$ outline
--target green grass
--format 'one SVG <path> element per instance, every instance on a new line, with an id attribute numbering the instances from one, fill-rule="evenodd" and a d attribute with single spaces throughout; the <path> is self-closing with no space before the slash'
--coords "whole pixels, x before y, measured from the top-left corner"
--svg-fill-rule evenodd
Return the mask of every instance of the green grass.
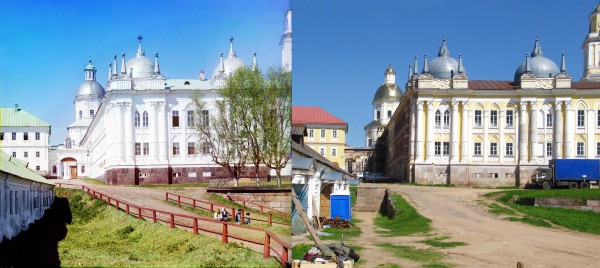
<path id="1" fill-rule="evenodd" d="M 442 241 L 450 238 L 447 236 L 443 236 L 441 237 L 436 237 L 429 239 L 421 241 L 420 242 L 433 247 L 442 248 L 449 248 L 454 247 L 467 245 L 467 243 L 463 242 L 450 242 Z"/>
<path id="2" fill-rule="evenodd" d="M 429 231 L 432 229 L 431 224 L 431 220 L 419 214 L 401 195 L 393 194 L 390 198 L 395 201 L 395 207 L 399 210 L 394 220 L 390 220 L 386 217 L 380 215 L 375 218 L 374 223 L 378 227 L 388 230 L 380 233 L 382 236 L 405 236 L 420 233 L 424 233 Z"/>
<path id="3" fill-rule="evenodd" d="M 379 265 L 375 267 L 380 268 L 401 268 L 403 267 L 397 264 L 379 264 Z"/>
<path id="4" fill-rule="evenodd" d="M 323 240 L 331 240 L 340 241 L 343 233 L 344 239 L 345 240 L 350 237 L 356 237 L 360 236 L 361 232 L 362 232 L 359 226 L 358 226 L 362 221 L 358 219 L 353 219 L 352 223 L 351 228 L 344 229 L 340 228 L 323 228 L 323 230 L 321 231 L 331 234 L 330 236 L 321 236 L 320 238 Z"/>
<path id="5" fill-rule="evenodd" d="M 350 186 L 349 191 L 350 189 L 351 202 L 351 206 L 354 206 L 356 204 L 357 198 L 357 186 Z"/>
<path id="6" fill-rule="evenodd" d="M 265 215 L 265 217 L 269 217 L 268 216 L 267 214 L 259 214 L 258 210 L 257 209 L 241 205 L 222 196 L 218 194 L 211 194 L 208 199 L 212 202 L 221 204 L 238 209 L 240 209 L 240 208 L 245 211 L 252 213 L 257 213 L 257 214 L 261 215 Z M 291 219 L 290 217 L 286 217 L 286 221 L 283 220 L 283 217 L 275 213 L 273 213 L 272 218 L 273 221 L 282 222 L 286 222 L 291 223 Z M 267 213 L 270 211 L 267 208 L 265 211 Z"/>
<path id="7" fill-rule="evenodd" d="M 58 250 L 61 266 L 94 266 L 145 267 L 149 266 L 160 267 L 187 267 L 194 266 L 207 267 L 230 266 L 265 267 L 279 267 L 278 262 L 274 259 L 263 260 L 261 253 L 252 251 L 235 243 L 223 244 L 218 240 L 177 229 L 171 229 L 161 224 L 136 219 L 112 208 L 99 201 L 92 201 L 90 197 L 80 190 L 56 189 L 56 197 L 68 197 L 74 223 L 67 225 L 67 237 L 59 243 Z"/>
<path id="8" fill-rule="evenodd" d="M 316 247 L 315 246 L 314 244 L 296 244 L 298 245 L 294 245 L 292 249 L 292 259 L 296 260 L 300 260 L 312 247 Z"/>
<path id="9" fill-rule="evenodd" d="M 103 181 L 102 181 L 90 178 L 82 178 L 78 180 L 94 185 L 108 185 Z"/>
<path id="10" fill-rule="evenodd" d="M 488 212 L 495 215 L 507 215 L 514 216 L 518 214 L 513 210 L 509 208 L 502 206 L 499 205 L 495 203 L 489 203 L 491 204 L 486 204 L 490 209 Z"/>
<path id="11" fill-rule="evenodd" d="M 438 264 L 438 262 L 442 261 L 444 257 L 443 253 L 431 250 L 416 249 L 412 247 L 406 246 L 395 245 L 388 243 L 384 243 L 380 244 L 376 244 L 377 246 L 385 249 L 393 254 L 399 258 L 406 259 L 421 263 L 432 264 Z"/>
<path id="12" fill-rule="evenodd" d="M 538 218 L 526 216 L 524 217 L 511 217 L 507 218 L 507 220 L 515 222 L 521 222 L 529 224 L 534 226 L 545 227 L 552 227 L 552 225 L 546 221 Z"/>
<path id="13" fill-rule="evenodd" d="M 600 200 L 600 189 L 552 189 L 548 190 L 532 189 L 527 189 L 523 190 L 514 190 L 488 193 L 483 196 L 490 197 L 502 193 L 508 196 L 508 199 L 514 195 L 524 198 L 529 198 L 544 197 L 551 198 L 555 197 L 564 198 L 580 199 L 591 200 Z"/>

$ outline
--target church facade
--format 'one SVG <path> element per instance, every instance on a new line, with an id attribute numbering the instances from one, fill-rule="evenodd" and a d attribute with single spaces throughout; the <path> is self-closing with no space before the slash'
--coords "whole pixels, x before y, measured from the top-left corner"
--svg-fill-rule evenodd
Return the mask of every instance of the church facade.
<path id="1" fill-rule="evenodd" d="M 194 128 L 195 124 L 210 124 L 210 119 L 217 111 L 215 105 L 218 100 L 222 100 L 220 90 L 225 85 L 225 81 L 236 69 L 247 66 L 237 55 L 231 37 L 229 51 L 225 57 L 222 53 L 212 75 L 206 77 L 202 70 L 197 78 L 183 79 L 167 79 L 161 72 L 157 52 L 152 59 L 146 56 L 140 35 L 138 39 L 138 47 L 134 56 L 127 60 L 125 53 L 121 55 L 119 64 L 117 54 L 113 59 L 113 63 L 109 66 L 107 82 L 105 88 L 97 82 L 96 69 L 91 60 L 84 70 L 85 80 L 80 87 L 75 98 L 75 120 L 68 128 L 68 135 L 64 145 L 52 147 L 50 151 L 49 175 L 55 178 L 66 179 L 86 177 L 96 178 L 111 184 L 131 184 L 186 183 L 206 181 L 210 178 L 228 177 L 227 171 L 213 162 L 208 152 L 208 145 L 198 144 L 198 137 Z M 282 51 L 290 51 L 286 54 L 282 52 L 282 62 L 291 64 L 291 47 L 287 48 L 286 40 L 291 41 L 291 9 L 286 16 L 286 29 L 282 39 Z M 197 111 L 191 99 L 198 95 L 206 104 L 206 110 Z M 264 166 L 261 171 L 262 176 L 266 176 L 269 171 Z M 252 68 L 257 68 L 256 53 L 253 59 Z M 254 175 L 254 170 L 246 169 L 246 173 Z"/>
<path id="2" fill-rule="evenodd" d="M 567 71 L 564 52 L 559 65 L 545 56 L 537 36 L 532 51 L 518 67 L 512 81 L 470 80 L 462 62 L 462 55 L 457 59 L 451 57 L 445 39 L 436 58 L 430 61 L 424 56 L 422 72 L 417 71 L 417 58 L 414 64 L 415 68 L 410 70 L 406 90 L 392 118 L 386 128 L 388 149 L 387 166 L 388 175 L 407 181 L 426 184 L 451 184 L 498 186 L 521 185 L 528 182 L 536 167 L 547 166 L 550 159 L 571 158 L 600 158 L 600 84 L 596 78 L 600 52 L 597 48 L 599 5 L 590 16 L 590 31 L 584 43 L 585 65 L 584 76 L 579 83 L 573 80 Z M 557 57 L 561 54 L 553 52 Z"/>

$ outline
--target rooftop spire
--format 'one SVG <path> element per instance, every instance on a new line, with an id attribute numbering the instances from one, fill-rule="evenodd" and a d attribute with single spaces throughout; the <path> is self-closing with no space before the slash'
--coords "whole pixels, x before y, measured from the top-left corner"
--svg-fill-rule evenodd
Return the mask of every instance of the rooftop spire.
<path id="1" fill-rule="evenodd" d="M 395 84 L 395 72 L 392 67 L 391 62 L 388 67 L 384 73 L 385 80 L 384 80 L 386 84 Z"/>
<path id="2" fill-rule="evenodd" d="M 427 55 L 425 52 L 424 57 L 424 64 L 423 68 L 422 73 L 427 73 L 429 72 L 428 68 L 428 64 Z"/>
<path id="3" fill-rule="evenodd" d="M 529 53 L 526 53 L 526 62 L 525 69 L 526 73 L 531 73 L 530 65 L 529 60 L 530 62 L 530 57 Z"/>
<path id="4" fill-rule="evenodd" d="M 442 47 L 441 45 L 438 55 L 438 57 L 446 57 L 450 56 L 450 53 L 448 49 L 447 48 L 446 41 L 446 37 L 447 36 L 443 35 Z"/>
<path id="5" fill-rule="evenodd" d="M 531 57 L 542 56 L 543 56 L 543 53 L 541 47 L 539 43 L 539 36 L 540 35 L 536 34 L 536 39 L 535 44 L 533 50 L 531 54 Z"/>
<path id="6" fill-rule="evenodd" d="M 84 71 L 85 75 L 85 80 L 88 81 L 93 81 L 95 80 L 95 76 L 96 70 L 92 63 L 92 62 L 91 58 L 88 62 L 88 64 L 85 69 Z"/>
<path id="7" fill-rule="evenodd" d="M 464 68 L 462 64 L 462 54 L 459 54 L 459 57 L 458 70 L 457 70 L 459 74 L 463 73 L 464 72 Z"/>
<path id="8" fill-rule="evenodd" d="M 412 74 L 412 64 L 409 64 L 408 81 L 409 79 L 410 81 Z"/>
<path id="9" fill-rule="evenodd" d="M 292 13 L 291 2 L 290 4 L 290 9 L 287 11 L 286 16 L 286 26 L 285 33 L 291 33 L 292 29 Z"/>
<path id="10" fill-rule="evenodd" d="M 230 48 L 229 52 L 227 56 L 230 57 L 235 57 L 236 55 L 236 53 L 234 49 L 233 42 L 235 40 L 233 36 L 231 36 L 230 39 Z"/>
<path id="11" fill-rule="evenodd" d="M 116 77 L 118 76 L 117 67 L 117 55 L 115 54 L 113 59 L 112 70 L 112 74 L 115 78 Z"/>
<path id="12" fill-rule="evenodd" d="M 255 52 L 253 53 L 253 57 L 252 70 L 254 71 L 258 70 L 257 61 L 257 56 L 256 58 L 257 53 Z"/>
<path id="13" fill-rule="evenodd" d="M 125 53 L 122 53 L 121 71 L 121 74 L 125 75 L 127 72 L 126 73 L 127 68 L 126 70 L 125 57 Z"/>
<path id="14" fill-rule="evenodd" d="M 156 53 L 155 56 L 155 63 L 154 74 L 156 75 L 160 75 L 160 70 L 158 58 L 158 53 Z"/>
<path id="15" fill-rule="evenodd" d="M 112 65 L 114 64 L 110 63 L 109 66 L 108 77 L 107 81 L 111 81 L 111 79 L 113 75 Z"/>
<path id="16" fill-rule="evenodd" d="M 220 65 L 219 71 L 222 75 L 225 71 L 223 56 L 223 53 L 221 53 L 220 56 L 220 60 L 219 67 Z"/>
<path id="17" fill-rule="evenodd" d="M 416 55 L 414 58 L 414 65 L 413 63 L 414 67 L 413 72 L 414 75 L 418 74 L 418 63 L 417 61 L 418 59 Z"/>
<path id="18" fill-rule="evenodd" d="M 145 55 L 145 54 L 142 49 L 142 43 L 143 37 L 142 35 L 138 35 L 137 40 L 138 38 L 138 51 L 137 49 L 136 57 L 146 56 Z"/>
<path id="19" fill-rule="evenodd" d="M 562 52 L 561 63 L 560 72 L 562 73 L 566 73 L 566 64 L 565 57 L 565 53 L 564 51 Z"/>

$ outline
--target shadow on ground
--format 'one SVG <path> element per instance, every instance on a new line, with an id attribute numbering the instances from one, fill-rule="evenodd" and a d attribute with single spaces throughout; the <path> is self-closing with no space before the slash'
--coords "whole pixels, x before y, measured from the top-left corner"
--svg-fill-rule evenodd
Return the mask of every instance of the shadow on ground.
<path id="1" fill-rule="evenodd" d="M 59 198 L 57 197 L 50 209 L 47 210 L 44 217 L 32 224 L 27 231 L 22 232 L 16 237 L 10 240 L 3 241 L 0 245 L 0 267 L 21 267 L 25 266 L 29 267 L 33 266 L 56 267 L 60 267 L 60 262 L 58 250 L 58 243 L 66 237 L 67 233 L 67 229 L 66 224 L 70 224 L 72 220 L 72 216 L 67 198 Z"/>

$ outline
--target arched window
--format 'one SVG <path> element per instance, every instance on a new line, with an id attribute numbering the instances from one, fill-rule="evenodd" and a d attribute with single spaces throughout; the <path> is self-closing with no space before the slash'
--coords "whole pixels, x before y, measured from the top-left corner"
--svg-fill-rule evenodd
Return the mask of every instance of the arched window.
<path id="1" fill-rule="evenodd" d="M 444 127 L 448 127 L 450 124 L 450 115 L 448 110 L 447 109 L 444 113 L 443 117 Z"/>
<path id="2" fill-rule="evenodd" d="M 134 126 L 136 127 L 140 127 L 140 115 L 138 111 L 136 111 L 134 117 Z"/>
<path id="3" fill-rule="evenodd" d="M 67 149 L 71 149 L 72 145 L 72 140 L 69 138 L 68 137 L 65 141 L 65 148 Z"/>
<path id="4" fill-rule="evenodd" d="M 441 113 L 438 109 L 435 114 L 435 125 L 437 126 L 441 126 Z"/>
<path id="5" fill-rule="evenodd" d="M 144 127 L 148 127 L 148 115 L 147 111 L 145 111 L 143 112 L 142 121 L 142 126 Z"/>
<path id="6" fill-rule="evenodd" d="M 553 125 L 553 117 L 551 112 L 549 110 L 548 113 L 546 115 L 546 127 L 547 127 L 551 128 Z"/>

